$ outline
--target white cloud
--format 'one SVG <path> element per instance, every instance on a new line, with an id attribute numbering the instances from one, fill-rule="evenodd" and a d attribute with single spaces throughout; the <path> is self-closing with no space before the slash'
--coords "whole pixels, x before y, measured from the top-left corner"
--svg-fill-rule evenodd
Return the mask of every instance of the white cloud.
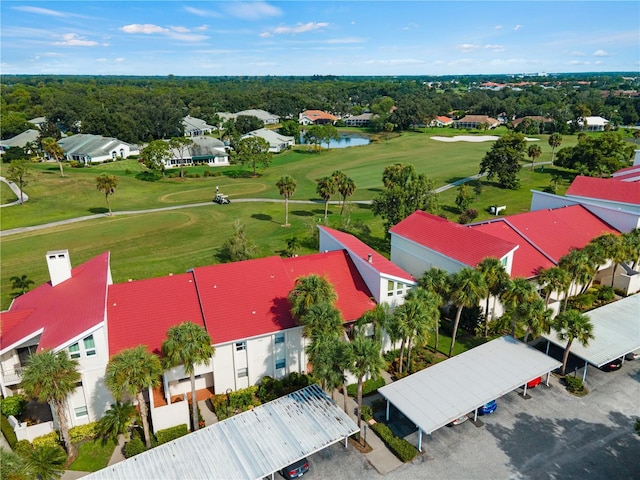
<path id="1" fill-rule="evenodd" d="M 493 52 L 498 53 L 506 51 L 506 47 L 505 49 L 504 45 L 496 45 L 488 44 L 483 47 L 486 49 L 492 50 Z"/>
<path id="2" fill-rule="evenodd" d="M 101 57 L 102 58 L 98 58 L 97 57 L 96 62 L 102 63 L 106 63 L 108 60 L 107 58 Z"/>
<path id="3" fill-rule="evenodd" d="M 82 37 L 75 33 L 69 33 L 60 36 L 61 40 L 53 43 L 55 45 L 68 46 L 94 46 L 98 45 L 98 42 L 90 40 L 83 39 Z"/>
<path id="4" fill-rule="evenodd" d="M 369 65 L 373 64 L 398 66 L 399 65 L 409 65 L 422 64 L 426 62 L 416 59 L 390 59 L 388 60 L 373 60 L 365 61 L 364 63 Z"/>
<path id="5" fill-rule="evenodd" d="M 179 26 L 172 26 L 170 27 L 169 27 L 172 31 L 182 33 L 187 33 L 191 31 L 188 28 Z"/>
<path id="6" fill-rule="evenodd" d="M 576 60 L 572 60 L 567 63 L 570 65 L 589 65 L 592 63 L 588 61 Z"/>
<path id="7" fill-rule="evenodd" d="M 411 22 L 406 26 L 401 30 L 407 31 L 412 30 L 419 28 L 419 26 L 415 23 Z"/>
<path id="8" fill-rule="evenodd" d="M 501 25 L 496 25 L 494 28 L 497 30 L 500 30 L 504 27 Z"/>
<path id="9" fill-rule="evenodd" d="M 365 43 L 367 39 L 356 37 L 347 37 L 345 38 L 336 38 L 327 40 L 322 43 L 333 44 L 352 44 Z"/>
<path id="10" fill-rule="evenodd" d="M 249 20 L 258 20 L 267 17 L 273 17 L 282 15 L 282 10 L 265 2 L 257 1 L 259 2 L 231 2 L 226 4 L 224 8 L 229 14 L 242 19 Z"/>
<path id="11" fill-rule="evenodd" d="M 262 38 L 269 38 L 273 36 L 270 32 L 264 32 L 258 35 Z"/>
<path id="12" fill-rule="evenodd" d="M 194 31 L 207 31 L 209 29 L 209 25 L 204 24 L 193 28 Z"/>
<path id="13" fill-rule="evenodd" d="M 323 29 L 329 26 L 329 23 L 325 22 L 308 22 L 303 24 L 299 23 L 294 26 L 283 26 L 277 27 L 273 29 L 272 33 L 277 34 L 295 34 L 308 32 Z"/>
<path id="14" fill-rule="evenodd" d="M 571 54 L 571 56 L 581 57 L 585 56 L 584 52 L 578 51 L 572 51 Z"/>
<path id="15" fill-rule="evenodd" d="M 523 26 L 519 24 L 518 24 L 512 29 L 515 31 L 516 31 L 520 30 Z"/>
<path id="16" fill-rule="evenodd" d="M 152 24 L 132 24 L 130 25 L 125 25 L 120 29 L 126 33 L 130 33 L 134 34 L 139 33 L 147 34 L 162 33 L 166 33 L 170 31 L 165 28 Z"/>
<path id="17" fill-rule="evenodd" d="M 457 48 L 461 50 L 465 53 L 468 53 L 480 49 L 481 47 L 480 45 L 472 44 L 462 44 L 457 46 Z"/>
<path id="18" fill-rule="evenodd" d="M 192 7 L 184 7 L 184 10 L 194 15 L 202 17 L 207 17 L 220 18 L 223 16 L 217 12 L 213 11 L 200 9 Z"/>
<path id="19" fill-rule="evenodd" d="M 199 42 L 210 38 L 206 35 L 190 33 L 191 29 L 180 26 L 173 26 L 167 28 L 152 24 L 132 24 L 121 27 L 121 30 L 126 33 L 135 34 L 143 34 L 147 35 L 160 34 L 176 40 L 188 42 Z"/>
<path id="20" fill-rule="evenodd" d="M 24 12 L 50 16 L 62 17 L 66 17 L 67 14 L 53 10 L 44 8 L 28 6 L 18 6 L 16 7 L 12 7 L 16 10 Z"/>
<path id="21" fill-rule="evenodd" d="M 607 52 L 601 49 L 599 49 L 593 53 L 593 56 L 600 57 L 608 57 L 609 55 Z"/>

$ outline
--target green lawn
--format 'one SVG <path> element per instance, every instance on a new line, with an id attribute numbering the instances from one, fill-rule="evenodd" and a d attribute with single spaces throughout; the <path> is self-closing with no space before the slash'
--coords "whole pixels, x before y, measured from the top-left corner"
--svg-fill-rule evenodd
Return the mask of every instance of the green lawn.
<path id="1" fill-rule="evenodd" d="M 6 183 L 0 181 L 0 204 L 4 204 L 12 202 L 18 199 L 16 195 L 12 191 Z"/>
<path id="2" fill-rule="evenodd" d="M 77 458 L 68 468 L 69 470 L 91 472 L 97 471 L 106 467 L 117 444 L 117 442 L 110 440 L 103 445 L 101 438 L 84 442 L 79 445 L 79 452 Z"/>

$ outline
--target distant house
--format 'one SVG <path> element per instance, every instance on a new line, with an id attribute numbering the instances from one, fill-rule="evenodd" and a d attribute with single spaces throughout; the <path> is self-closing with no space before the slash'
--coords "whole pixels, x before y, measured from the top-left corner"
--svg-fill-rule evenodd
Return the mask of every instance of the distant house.
<path id="1" fill-rule="evenodd" d="M 6 140 L 0 141 L 0 147 L 2 150 L 6 150 L 12 147 L 18 147 L 23 148 L 29 144 L 33 144 L 37 142 L 40 134 L 40 130 L 29 129 L 11 138 Z"/>
<path id="2" fill-rule="evenodd" d="M 512 125 L 514 129 L 518 129 L 519 126 L 524 122 L 536 123 L 541 127 L 546 124 L 555 122 L 552 118 L 541 116 L 526 116 L 517 118 L 512 121 Z"/>
<path id="3" fill-rule="evenodd" d="M 365 127 L 369 125 L 373 115 L 372 113 L 362 113 L 364 114 L 349 117 L 344 119 L 345 125 L 351 127 Z"/>
<path id="4" fill-rule="evenodd" d="M 183 118 L 182 122 L 184 129 L 184 135 L 190 137 L 200 136 L 212 133 L 217 128 L 207 124 L 204 120 L 189 116 Z"/>
<path id="5" fill-rule="evenodd" d="M 38 117 L 28 120 L 28 123 L 30 123 L 37 127 L 39 129 L 41 129 L 42 125 L 46 123 L 47 121 L 46 117 Z"/>
<path id="6" fill-rule="evenodd" d="M 339 118 L 326 112 L 319 110 L 306 110 L 299 114 L 299 123 L 303 125 L 311 125 L 332 124 Z"/>
<path id="7" fill-rule="evenodd" d="M 606 125 L 610 123 L 609 120 L 599 116 L 588 116 L 578 120 L 577 124 L 582 131 L 604 131 Z M 572 123 L 570 121 L 566 123 Z"/>
<path id="8" fill-rule="evenodd" d="M 124 142 L 116 138 L 104 137 L 98 135 L 88 134 L 77 134 L 62 138 L 57 142 L 64 152 L 66 159 L 80 162 L 86 165 L 92 163 L 99 163 L 120 158 L 124 159 L 132 155 L 139 153 L 139 146 Z"/>
<path id="9" fill-rule="evenodd" d="M 235 120 L 239 116 L 252 116 L 257 118 L 262 121 L 266 125 L 274 125 L 280 123 L 280 117 L 279 117 L 264 110 L 258 109 L 248 109 L 236 113 L 222 112 L 218 112 L 219 117 L 224 121 L 231 119 Z"/>
<path id="10" fill-rule="evenodd" d="M 183 151 L 176 149 L 172 149 L 172 159 L 165 162 L 165 168 L 171 168 L 183 166 L 190 166 L 200 164 L 205 164 L 209 166 L 229 166 L 229 155 L 223 142 L 215 138 L 207 136 L 203 137 L 192 137 L 193 144 Z"/>
<path id="11" fill-rule="evenodd" d="M 478 129 L 481 124 L 487 124 L 489 129 L 497 127 L 500 123 L 497 119 L 492 118 L 486 115 L 467 115 L 462 118 L 458 120 L 454 121 L 454 127 L 460 129 Z"/>
<path id="12" fill-rule="evenodd" d="M 443 127 L 452 125 L 454 122 L 452 118 L 445 116 L 438 116 L 430 122 L 429 126 L 434 127 Z"/>
<path id="13" fill-rule="evenodd" d="M 295 145 L 295 138 L 293 137 L 282 135 L 272 130 L 264 128 L 252 131 L 243 136 L 242 138 L 257 137 L 264 139 L 269 143 L 269 152 L 274 153 L 278 153 L 285 150 L 291 146 Z"/>

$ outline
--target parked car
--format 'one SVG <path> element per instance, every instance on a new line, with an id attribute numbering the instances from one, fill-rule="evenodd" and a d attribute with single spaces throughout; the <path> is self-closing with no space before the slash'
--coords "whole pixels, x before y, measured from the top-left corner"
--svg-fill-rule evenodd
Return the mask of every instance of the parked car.
<path id="1" fill-rule="evenodd" d="M 609 372 L 619 370 L 622 366 L 622 360 L 619 358 L 611 361 L 599 367 L 602 371 Z"/>
<path id="2" fill-rule="evenodd" d="M 487 415 L 493 413 L 497 408 L 497 404 L 495 400 L 493 400 L 485 404 L 478 409 L 478 414 L 481 415 Z"/>
<path id="3" fill-rule="evenodd" d="M 542 377 L 538 377 L 532 380 L 527 383 L 527 388 L 532 389 L 530 388 L 534 388 L 539 385 L 542 381 Z"/>
<path id="4" fill-rule="evenodd" d="M 292 479 L 297 478 L 302 476 L 309 471 L 309 463 L 306 457 L 288 466 L 281 471 L 282 476 L 288 479 Z"/>
<path id="5" fill-rule="evenodd" d="M 469 416 L 466 414 L 454 420 L 448 424 L 446 425 L 449 427 L 451 427 L 459 425 L 465 422 L 469 419 Z"/>
<path id="6" fill-rule="evenodd" d="M 640 351 L 629 352 L 625 357 L 626 358 L 624 359 L 629 361 L 637 359 L 639 356 L 640 358 Z"/>

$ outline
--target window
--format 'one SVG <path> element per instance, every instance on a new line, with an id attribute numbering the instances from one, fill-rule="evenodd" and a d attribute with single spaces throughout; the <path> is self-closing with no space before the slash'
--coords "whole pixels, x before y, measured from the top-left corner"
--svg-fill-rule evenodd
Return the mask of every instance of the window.
<path id="1" fill-rule="evenodd" d="M 286 367 L 286 359 L 279 359 L 277 360 L 276 361 L 275 368 L 278 369 L 282 369 Z"/>
<path id="2" fill-rule="evenodd" d="M 75 414 L 76 418 L 86 416 L 88 415 L 88 411 L 86 406 L 82 406 L 74 409 Z"/>
<path id="3" fill-rule="evenodd" d="M 507 265 L 507 257 L 503 257 L 501 260 L 502 265 L 506 267 Z"/>
<path id="4" fill-rule="evenodd" d="M 235 345 L 236 352 L 245 351 L 246 349 L 246 342 L 242 341 L 244 342 L 237 342 Z"/>
<path id="5" fill-rule="evenodd" d="M 393 296 L 394 292 L 395 285 L 394 281 L 390 280 L 388 280 L 388 295 L 389 297 Z"/>
<path id="6" fill-rule="evenodd" d="M 90 335 L 83 340 L 83 341 L 85 353 L 86 357 L 96 355 L 95 343 L 94 340 L 93 335 Z"/>
<path id="7" fill-rule="evenodd" d="M 404 286 L 402 283 L 397 283 L 396 286 L 396 290 L 397 288 L 396 294 L 400 296 L 403 294 Z"/>
<path id="8" fill-rule="evenodd" d="M 237 370 L 237 374 L 238 378 L 248 377 L 248 368 L 244 367 L 246 368 L 240 368 Z"/>
<path id="9" fill-rule="evenodd" d="M 274 342 L 275 344 L 279 344 L 284 343 L 285 339 L 285 337 L 284 333 L 277 333 L 279 334 L 275 334 L 275 338 Z"/>
<path id="10" fill-rule="evenodd" d="M 75 359 L 80 358 L 81 356 L 79 343 L 75 343 L 69 347 L 69 352 L 70 358 Z"/>

